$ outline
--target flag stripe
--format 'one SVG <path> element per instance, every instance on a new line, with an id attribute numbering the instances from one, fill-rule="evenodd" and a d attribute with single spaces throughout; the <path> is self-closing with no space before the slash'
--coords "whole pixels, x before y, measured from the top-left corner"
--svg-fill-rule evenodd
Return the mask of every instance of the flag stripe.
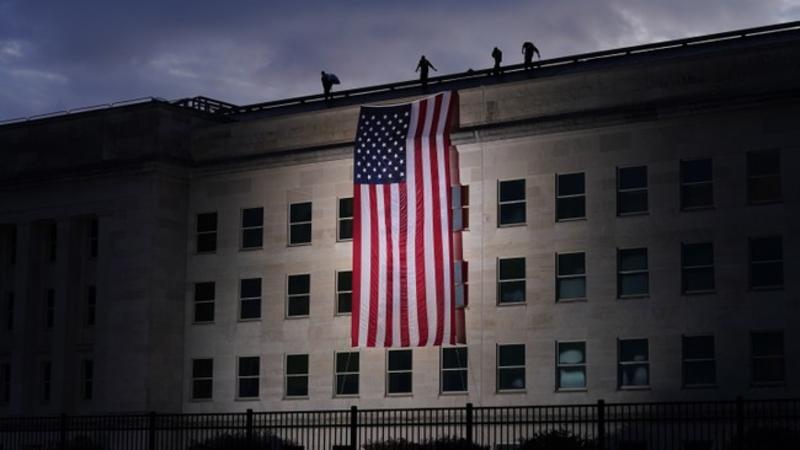
<path id="1" fill-rule="evenodd" d="M 426 108 L 428 101 L 422 100 L 417 108 L 418 112 L 417 131 L 414 137 L 414 142 L 412 147 L 414 167 L 411 171 L 415 174 L 416 192 L 416 220 L 414 237 L 416 241 L 415 252 L 416 296 L 417 303 L 416 308 L 418 331 L 418 340 L 417 345 L 426 345 L 428 334 L 427 295 L 426 278 L 427 280 L 425 253 L 425 235 L 427 230 L 424 229 L 425 215 L 425 201 L 423 167 L 421 150 L 423 141 L 422 137 L 427 113 Z"/>

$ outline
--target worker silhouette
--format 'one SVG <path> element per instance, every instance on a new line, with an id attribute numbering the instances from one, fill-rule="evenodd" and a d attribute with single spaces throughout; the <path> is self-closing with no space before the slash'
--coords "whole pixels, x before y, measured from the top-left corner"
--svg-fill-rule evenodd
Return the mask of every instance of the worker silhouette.
<path id="1" fill-rule="evenodd" d="M 501 65 L 502 59 L 502 51 L 498 47 L 494 47 L 493 51 L 492 51 L 491 55 L 494 60 L 493 75 L 501 75 L 502 73 Z"/>
<path id="2" fill-rule="evenodd" d="M 428 61 L 423 54 L 420 59 L 417 67 L 415 72 L 420 72 L 420 80 L 424 88 L 427 86 L 428 77 L 429 73 L 429 68 L 437 72 L 437 69 Z"/>
<path id="3" fill-rule="evenodd" d="M 340 84 L 340 81 L 336 75 L 332 73 L 327 73 L 323 70 L 321 73 L 321 80 L 323 88 L 325 100 L 329 100 L 332 96 L 331 95 L 331 89 L 334 84 Z"/>
<path id="4" fill-rule="evenodd" d="M 534 53 L 541 58 L 538 48 L 531 42 L 525 42 L 522 47 L 522 52 L 524 55 L 524 66 L 526 70 L 534 68 L 532 62 Z"/>

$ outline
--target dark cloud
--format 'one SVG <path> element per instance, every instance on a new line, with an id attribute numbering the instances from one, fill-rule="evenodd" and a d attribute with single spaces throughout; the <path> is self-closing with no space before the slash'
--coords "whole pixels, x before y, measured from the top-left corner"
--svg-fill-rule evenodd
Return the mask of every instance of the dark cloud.
<path id="1" fill-rule="evenodd" d="M 622 0 L 494 1 L 459 0 L 386 2 L 345 0 L 276 2 L 262 1 L 159 1 L 115 2 L 95 0 L 54 1 L 0 0 L 0 119 L 41 113 L 144 96 L 172 98 L 203 95 L 242 104 L 319 92 L 319 70 L 337 72 L 345 89 L 413 78 L 417 58 L 424 53 L 444 73 L 489 67 L 492 46 L 503 48 L 506 62 L 519 62 L 521 41 L 534 40 L 545 58 L 549 57 L 800 19 L 800 3 L 788 0 L 718 0 L 626 1 Z"/>

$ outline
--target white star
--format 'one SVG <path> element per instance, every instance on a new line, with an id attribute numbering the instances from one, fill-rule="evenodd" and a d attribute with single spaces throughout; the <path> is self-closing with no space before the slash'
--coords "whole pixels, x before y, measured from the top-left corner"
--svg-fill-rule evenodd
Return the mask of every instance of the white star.
<path id="1" fill-rule="evenodd" d="M 400 176 L 403 177 L 404 175 L 403 171 L 402 173 L 401 171 Z"/>

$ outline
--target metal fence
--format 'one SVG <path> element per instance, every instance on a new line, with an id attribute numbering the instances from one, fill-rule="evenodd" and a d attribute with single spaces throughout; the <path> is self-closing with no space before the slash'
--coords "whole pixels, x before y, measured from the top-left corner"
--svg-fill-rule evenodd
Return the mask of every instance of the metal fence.
<path id="1" fill-rule="evenodd" d="M 249 450 L 310 449 L 342 450 L 347 449 L 382 450 L 486 449 L 491 450 L 529 449 L 672 450 L 779 450 L 800 448 L 800 400 L 738 400 L 732 401 L 698 402 L 630 403 L 536 406 L 474 407 L 407 409 L 362 409 L 315 411 L 226 413 L 222 414 L 160 414 L 93 416 L 65 416 L 34 418 L 12 417 L 0 418 L 0 450 L 58 449 L 63 450 L 202 450 L 243 449 Z"/>

